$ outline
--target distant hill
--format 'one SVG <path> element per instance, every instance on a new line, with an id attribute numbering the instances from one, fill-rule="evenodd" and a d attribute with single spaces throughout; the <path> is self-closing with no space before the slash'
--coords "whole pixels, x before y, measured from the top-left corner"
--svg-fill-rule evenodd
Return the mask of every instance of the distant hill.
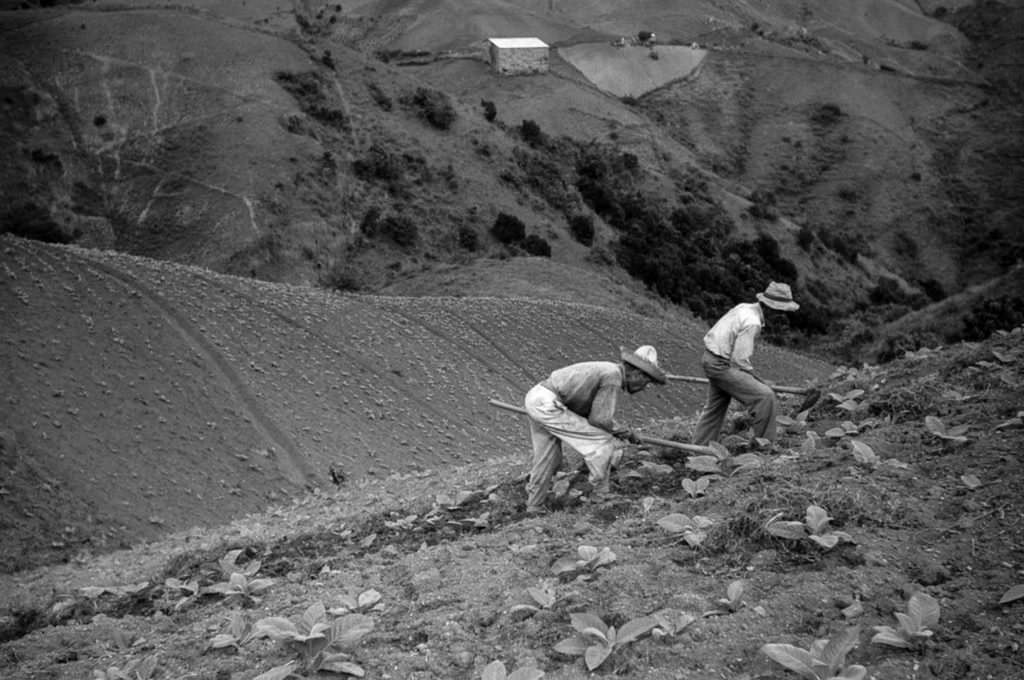
<path id="1" fill-rule="evenodd" d="M 327 3 L 277 0 L 118 3 L 104 0 L 90 3 L 8 3 L 1 13 L 4 108 L 0 138 L 12 152 L 0 175 L 0 192 L 9 199 L 0 220 L 3 229 L 39 238 L 114 249 L 274 281 L 374 291 L 433 267 L 523 252 L 494 238 L 489 229 L 502 212 L 520 219 L 534 238 L 548 242 L 553 267 L 623 267 L 666 301 L 708 318 L 773 277 L 791 280 L 813 317 L 803 327 L 820 329 L 820 319 L 862 318 L 876 288 L 894 279 L 907 311 L 1002 274 L 1021 256 L 1019 130 L 1020 78 L 1010 49 L 1023 16 L 1020 3 L 905 3 L 888 0 L 813 3 L 671 2 L 432 1 Z M 641 273 L 618 246 L 638 226 L 662 234 L 699 176 L 710 211 L 726 213 L 727 233 L 711 251 L 694 255 L 713 275 Z M 618 98 L 629 78 L 610 79 L 594 57 L 613 39 L 654 28 L 665 50 L 634 95 Z M 554 45 L 550 75 L 498 78 L 486 65 L 486 38 L 497 35 L 536 35 Z M 606 176 L 619 209 L 582 187 L 585 156 L 595 148 L 636 158 L 628 183 Z M 671 55 L 696 43 L 703 58 L 671 75 Z M 737 268 L 731 239 L 767 240 Z M 579 215 L 594 220 L 594 239 L 581 245 L 569 225 Z M 535 124 L 539 139 L 523 137 L 523 121 Z M 654 196 L 663 205 L 641 214 Z"/>

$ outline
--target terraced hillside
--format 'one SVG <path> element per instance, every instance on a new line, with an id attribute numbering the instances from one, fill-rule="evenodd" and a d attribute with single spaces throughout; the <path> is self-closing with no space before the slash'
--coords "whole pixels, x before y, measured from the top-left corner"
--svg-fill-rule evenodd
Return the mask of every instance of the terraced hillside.
<path id="1" fill-rule="evenodd" d="M 490 397 L 518 403 L 527 389 L 554 368 L 577 360 L 616 359 L 619 345 L 655 344 L 667 369 L 682 373 L 697 371 L 700 324 L 663 321 L 611 308 L 519 298 L 415 298 L 344 295 L 220 275 L 207 270 L 103 251 L 48 245 L 7 236 L 2 240 L 0 297 L 5 319 L 1 332 L 7 378 L 2 385 L 5 483 L 6 544 L 19 546 L 5 555 L 7 569 L 45 553 L 53 559 L 250 512 L 307 487 L 330 483 L 330 468 L 350 478 L 431 469 L 529 451 L 522 422 L 488 405 Z M 691 387 L 674 386 L 647 392 L 623 404 L 623 417 L 639 422 L 656 417 L 693 416 L 704 395 Z M 765 373 L 796 383 L 821 375 L 825 365 L 770 351 L 765 358 Z"/>

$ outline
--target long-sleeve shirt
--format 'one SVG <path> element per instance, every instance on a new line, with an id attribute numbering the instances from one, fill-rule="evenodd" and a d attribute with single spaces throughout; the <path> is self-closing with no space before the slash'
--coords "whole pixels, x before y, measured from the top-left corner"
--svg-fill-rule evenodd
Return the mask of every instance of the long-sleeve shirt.
<path id="1" fill-rule="evenodd" d="M 704 337 L 705 348 L 712 353 L 729 360 L 740 369 L 750 372 L 754 370 L 750 360 L 754 350 L 756 340 L 764 324 L 764 315 L 759 303 L 739 303 L 717 321 Z"/>
<path id="2" fill-rule="evenodd" d="M 553 371 L 548 378 L 541 383 L 557 395 L 569 410 L 587 419 L 594 426 L 609 431 L 615 431 L 619 428 L 614 421 L 618 395 L 622 391 L 624 383 L 623 367 L 618 363 L 602 361 L 592 361 L 573 364 Z"/>

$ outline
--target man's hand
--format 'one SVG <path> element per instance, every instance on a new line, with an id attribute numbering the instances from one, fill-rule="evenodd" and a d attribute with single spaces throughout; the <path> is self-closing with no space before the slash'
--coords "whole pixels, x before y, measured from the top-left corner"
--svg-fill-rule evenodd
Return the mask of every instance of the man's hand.
<path id="1" fill-rule="evenodd" d="M 638 435 L 632 430 L 628 428 L 622 428 L 612 433 L 615 437 L 626 441 L 632 444 L 639 444 L 643 442 Z"/>

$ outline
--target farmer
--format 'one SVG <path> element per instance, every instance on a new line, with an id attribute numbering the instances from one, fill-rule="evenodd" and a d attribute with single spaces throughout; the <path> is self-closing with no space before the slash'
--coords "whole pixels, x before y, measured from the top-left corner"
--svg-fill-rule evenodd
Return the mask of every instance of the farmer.
<path id="1" fill-rule="evenodd" d="M 708 381 L 708 398 L 694 432 L 693 443 L 703 445 L 718 439 L 731 399 L 735 399 L 752 411 L 754 436 L 775 441 L 778 405 L 775 393 L 755 372 L 750 360 L 754 350 L 755 342 L 765 322 L 765 308 L 781 312 L 795 311 L 800 306 L 793 300 L 790 285 L 771 281 L 764 293 L 756 293 L 757 302 L 738 304 L 721 317 L 703 338 L 704 348 L 701 364 Z"/>
<path id="2" fill-rule="evenodd" d="M 609 490 L 610 469 L 617 460 L 616 438 L 635 443 L 640 441 L 631 429 L 615 422 L 614 418 L 619 392 L 624 391 L 631 394 L 641 391 L 650 383 L 666 384 L 666 376 L 658 364 L 657 350 L 645 344 L 633 352 L 620 348 L 620 362 L 596 361 L 576 363 L 556 370 L 526 393 L 524 405 L 529 416 L 533 451 L 532 465 L 527 486 L 527 513 L 540 513 L 550 491 L 553 477 L 562 462 L 562 442 L 566 443 L 581 454 L 589 470 L 589 480 L 593 488 L 592 497 L 599 497 Z"/>

